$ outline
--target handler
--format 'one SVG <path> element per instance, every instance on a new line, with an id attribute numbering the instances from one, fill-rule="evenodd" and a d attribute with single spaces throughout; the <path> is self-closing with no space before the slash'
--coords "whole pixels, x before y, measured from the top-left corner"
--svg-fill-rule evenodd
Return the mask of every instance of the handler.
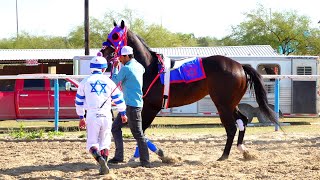
<path id="1" fill-rule="evenodd" d="M 78 88 L 75 103 L 76 107 L 76 111 L 80 118 L 79 126 L 81 130 L 87 128 L 87 143 L 86 148 L 100 165 L 99 174 L 109 174 L 109 168 L 106 162 L 107 161 L 111 142 L 111 128 L 112 124 L 111 105 L 111 99 L 115 103 L 123 122 L 127 122 L 126 108 L 122 93 L 117 87 L 116 85 L 110 78 L 103 74 L 107 68 L 107 60 L 103 57 L 98 56 L 93 58 L 90 62 L 91 75 L 83 80 L 81 82 Z M 86 122 L 84 117 L 85 113 L 85 109 L 87 109 Z"/>
<path id="2" fill-rule="evenodd" d="M 143 75 L 145 71 L 144 67 L 135 59 L 134 60 L 133 49 L 129 46 L 124 46 L 120 51 L 120 55 L 119 60 L 114 62 L 114 66 L 113 71 L 112 80 L 117 84 L 121 82 L 121 86 L 124 94 L 124 98 L 126 102 L 127 108 L 128 122 L 129 126 L 134 138 L 136 139 L 138 147 L 139 147 L 140 161 L 142 167 L 150 167 L 148 147 L 147 146 L 147 140 L 143 132 L 142 127 L 142 122 L 141 113 L 143 105 L 143 100 L 142 98 L 143 94 L 142 90 L 143 82 Z M 109 161 L 111 163 L 115 163 L 123 160 L 123 144 L 121 129 L 121 124 L 120 127 L 120 134 L 113 133 L 116 146 L 116 156 L 122 156 L 118 159 L 114 158 Z M 123 64 L 124 65 L 118 73 L 119 61 Z"/>

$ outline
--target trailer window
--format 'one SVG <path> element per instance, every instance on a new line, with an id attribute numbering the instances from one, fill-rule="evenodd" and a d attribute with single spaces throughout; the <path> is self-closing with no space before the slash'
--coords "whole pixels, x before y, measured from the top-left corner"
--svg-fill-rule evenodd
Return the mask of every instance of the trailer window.
<path id="1" fill-rule="evenodd" d="M 312 67 L 308 66 L 304 67 L 297 67 L 297 75 L 312 75 Z"/>
<path id="2" fill-rule="evenodd" d="M 277 75 L 281 74 L 280 72 L 280 68 L 278 64 L 260 64 L 257 69 L 258 71 L 261 75 Z M 274 83 L 275 79 L 265 79 L 264 78 L 265 86 L 267 93 L 274 93 Z"/>
<path id="3" fill-rule="evenodd" d="M 45 90 L 45 80 L 43 79 L 25 79 L 24 82 L 24 90 Z"/>
<path id="4" fill-rule="evenodd" d="M 277 75 L 281 74 L 280 72 L 280 68 L 278 64 L 260 64 L 258 67 L 258 72 L 262 75 Z M 265 79 L 265 81 L 274 81 L 274 79 Z"/>
<path id="5" fill-rule="evenodd" d="M 13 79 L 2 79 L 4 80 L 0 80 L 0 91 L 1 91 L 5 92 L 4 91 L 8 92 L 10 91 L 14 91 L 15 84 L 15 80 Z"/>
<path id="6" fill-rule="evenodd" d="M 263 75 L 274 75 L 278 74 L 277 75 L 281 74 L 280 72 L 280 68 L 278 64 L 260 64 L 258 67 L 258 72 Z"/>

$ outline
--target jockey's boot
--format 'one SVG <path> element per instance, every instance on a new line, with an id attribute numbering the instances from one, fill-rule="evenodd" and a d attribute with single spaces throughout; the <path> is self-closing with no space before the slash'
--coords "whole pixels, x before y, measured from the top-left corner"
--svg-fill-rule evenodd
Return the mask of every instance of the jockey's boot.
<path id="1" fill-rule="evenodd" d="M 107 163 L 103 157 L 101 156 L 98 160 L 98 162 L 100 166 L 99 173 L 100 175 L 104 175 L 109 173 L 109 166 L 108 168 Z"/>

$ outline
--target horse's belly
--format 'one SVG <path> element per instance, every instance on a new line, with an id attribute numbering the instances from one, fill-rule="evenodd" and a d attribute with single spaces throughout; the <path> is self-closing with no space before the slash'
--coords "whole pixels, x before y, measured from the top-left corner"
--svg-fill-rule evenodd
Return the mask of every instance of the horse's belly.
<path id="1" fill-rule="evenodd" d="M 208 89 L 206 83 L 206 78 L 202 80 L 190 83 L 175 83 L 170 85 L 169 102 L 169 107 L 176 107 L 181 106 L 192 103 L 198 101 L 208 95 Z"/>

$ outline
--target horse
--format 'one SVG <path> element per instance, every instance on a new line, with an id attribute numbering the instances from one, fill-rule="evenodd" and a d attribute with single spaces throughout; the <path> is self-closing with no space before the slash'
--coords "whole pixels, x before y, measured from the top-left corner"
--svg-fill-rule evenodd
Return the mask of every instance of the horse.
<path id="1" fill-rule="evenodd" d="M 228 159 L 234 138 L 237 131 L 237 123 L 239 128 L 239 133 L 237 143 L 237 148 L 244 156 L 248 156 L 248 151 L 243 144 L 244 137 L 248 120 L 246 116 L 240 112 L 238 105 L 248 88 L 254 88 L 255 97 L 261 111 L 271 122 L 277 123 L 275 114 L 269 106 L 262 77 L 255 69 L 250 66 L 241 64 L 227 57 L 219 55 L 216 55 L 202 58 L 203 67 L 206 78 L 189 83 L 185 82 L 170 84 L 170 99 L 168 103 L 168 107 L 178 107 L 196 102 L 208 95 L 210 96 L 218 111 L 221 122 L 225 129 L 227 136 L 226 143 L 222 155 L 217 161 Z M 121 47 L 125 45 L 131 46 L 134 51 L 134 56 L 136 60 L 144 66 L 145 70 L 143 81 L 144 105 L 142 111 L 143 130 L 144 132 L 151 124 L 156 116 L 162 108 L 164 86 L 161 82 L 159 77 L 159 59 L 162 60 L 158 53 L 152 51 L 142 38 L 128 29 L 125 25 L 123 19 L 119 27 L 114 21 L 114 28 L 109 34 L 100 51 L 106 59 L 110 62 L 116 57 Z"/>

